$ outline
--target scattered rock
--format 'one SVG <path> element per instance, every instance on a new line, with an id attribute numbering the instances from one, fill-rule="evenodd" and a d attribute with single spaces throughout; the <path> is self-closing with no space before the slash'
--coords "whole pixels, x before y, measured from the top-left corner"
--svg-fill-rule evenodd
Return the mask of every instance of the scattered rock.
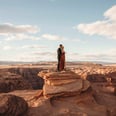
<path id="1" fill-rule="evenodd" d="M 28 108 L 28 105 L 24 99 L 20 97 L 12 95 L 0 95 L 0 116 L 23 116 L 26 112 Z"/>

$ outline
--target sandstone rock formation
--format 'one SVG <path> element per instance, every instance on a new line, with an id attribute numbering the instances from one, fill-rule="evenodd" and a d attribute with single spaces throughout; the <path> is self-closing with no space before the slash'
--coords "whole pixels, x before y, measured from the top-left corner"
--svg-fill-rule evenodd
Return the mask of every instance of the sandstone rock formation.
<path id="1" fill-rule="evenodd" d="M 21 90 L 13 91 L 9 93 L 1 93 L 1 95 L 6 95 L 11 94 L 19 96 L 25 99 L 28 104 L 29 107 L 27 113 L 24 113 L 24 116 L 116 116 L 116 67 L 97 65 L 82 65 L 76 66 L 75 64 L 73 68 L 73 66 L 69 67 L 66 71 L 60 72 L 56 72 L 53 68 L 53 66 L 51 70 L 44 70 L 40 72 L 43 69 L 38 69 L 39 74 L 37 75 L 40 77 L 45 81 L 43 88 L 43 90 Z M 11 75 L 15 74 L 19 76 L 20 74 L 21 78 L 23 78 L 32 81 L 30 80 L 37 79 L 32 77 L 37 74 L 37 70 L 36 69 L 35 74 L 32 69 L 22 67 L 18 68 L 16 67 L 14 68 L 9 68 L 7 72 L 11 73 Z M 34 82 L 33 85 L 39 85 Z M 38 86 L 34 86 L 35 88 Z M 23 116 L 22 113 L 21 116 Z"/>
<path id="2" fill-rule="evenodd" d="M 116 98 L 115 94 L 116 88 L 115 90 L 116 85 L 115 81 L 116 77 L 116 68 L 114 67 L 106 67 L 100 66 L 94 67 L 90 67 L 86 66 L 88 67 L 81 67 L 74 69 L 76 70 L 69 71 L 59 72 L 43 71 L 39 73 L 39 76 L 43 78 L 45 82 L 43 89 L 43 96 L 38 99 L 34 101 L 29 110 L 28 115 L 31 116 L 37 116 L 35 115 L 42 116 L 92 116 L 115 116 L 116 114 L 116 105 L 115 107 L 116 102 Z M 36 107 L 37 108 L 32 108 L 32 107 Z M 77 72 L 75 73 L 77 74 L 74 73 L 72 72 Z M 32 111 L 34 110 L 35 112 Z"/>
<path id="3" fill-rule="evenodd" d="M 15 90 L 33 89 L 42 89 L 44 81 L 43 80 L 43 79 L 37 76 L 38 72 L 39 72 L 43 69 L 41 68 L 35 68 L 19 67 L 7 67 L 9 68 L 5 68 L 1 69 L 0 67 L 0 92 L 7 92 Z"/>
<path id="4" fill-rule="evenodd" d="M 98 67 L 94 66 L 95 67 L 90 66 L 92 67 L 83 67 L 75 68 L 73 71 L 77 74 L 81 76 L 81 78 L 88 79 L 91 84 L 94 94 L 95 95 L 93 95 L 95 99 L 98 104 L 103 105 L 107 107 L 107 115 L 111 116 L 115 116 L 116 114 L 116 105 L 115 107 L 116 101 L 116 95 L 115 97 L 116 93 L 116 68 L 114 65 L 113 67 L 109 66 L 96 66 Z"/>
<path id="5" fill-rule="evenodd" d="M 23 115 L 27 112 L 28 106 L 28 105 L 26 101 L 20 97 L 12 95 L 0 95 L 0 116 L 25 116 Z"/>
<path id="6" fill-rule="evenodd" d="M 7 92 L 15 90 L 30 89 L 32 89 L 31 85 L 27 82 L 29 81 L 27 81 L 20 75 L 9 72 L 5 69 L 0 69 L 0 92 Z"/>
<path id="7" fill-rule="evenodd" d="M 77 75 L 73 72 L 69 71 L 65 71 L 63 72 L 50 72 L 44 75 L 43 77 L 45 81 L 45 83 L 43 87 L 43 93 L 45 97 L 60 96 L 70 96 L 83 92 L 81 91 L 86 91 L 90 86 L 89 81 L 81 79 L 80 76 Z M 42 71 L 39 75 L 41 76 L 43 72 Z"/>
<path id="8" fill-rule="evenodd" d="M 9 68 L 8 71 L 13 73 L 16 74 L 21 75 L 23 78 L 24 79 L 28 81 L 28 83 L 30 83 L 33 89 L 42 89 L 44 81 L 43 80 L 43 79 L 37 76 L 38 72 L 39 72 L 43 69 L 41 68 L 34 68 L 28 67 L 30 68 L 26 67 L 16 67 L 14 68 Z"/>

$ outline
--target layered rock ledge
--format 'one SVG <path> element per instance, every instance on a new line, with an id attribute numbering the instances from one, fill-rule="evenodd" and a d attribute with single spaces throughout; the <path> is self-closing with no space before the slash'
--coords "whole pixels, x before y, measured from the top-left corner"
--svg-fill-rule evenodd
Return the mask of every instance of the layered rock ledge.
<path id="1" fill-rule="evenodd" d="M 87 80 L 82 79 L 81 76 L 80 76 L 73 72 L 69 70 L 60 72 L 48 71 L 41 71 L 38 75 L 38 76 L 43 78 L 45 82 L 43 88 L 43 96 L 40 97 L 31 103 L 31 108 L 29 109 L 28 116 L 100 116 L 102 113 L 102 116 L 107 116 L 107 108 L 104 106 L 97 103 L 94 97 L 94 93 L 92 89 L 89 81 Z"/>
<path id="2" fill-rule="evenodd" d="M 41 73 L 37 74 L 45 80 L 45 83 L 43 87 L 43 95 L 48 98 L 50 97 L 59 96 L 72 96 L 80 93 L 87 90 L 90 86 L 90 85 L 89 81 L 85 80 L 84 80 L 78 75 L 71 71 L 54 72 L 47 72 L 49 73 L 42 71 L 44 72 L 39 72 Z"/>
<path id="3" fill-rule="evenodd" d="M 34 80 L 35 79 L 34 83 L 37 81 L 34 77 L 36 77 L 37 72 L 39 73 L 38 76 L 42 78 L 39 78 L 45 82 L 42 90 L 18 90 L 7 93 L 0 93 L 2 95 L 7 95 L 5 96 L 0 97 L 0 105 L 3 106 L 2 101 L 6 101 L 4 103 L 5 108 L 4 112 L 3 116 L 5 116 L 4 114 L 8 114 L 6 116 L 10 116 L 10 111 L 12 115 L 13 116 L 25 116 L 116 116 L 116 67 L 102 66 L 98 66 L 94 65 L 90 66 L 84 66 L 86 65 L 80 66 L 76 65 L 72 67 L 74 68 L 69 68 L 68 67 L 66 71 L 59 72 L 55 72 L 55 69 L 43 69 L 44 71 L 37 70 L 32 73 L 31 69 L 18 68 L 14 69 L 14 68 L 6 71 L 3 73 L 1 73 L 1 79 L 2 81 L 4 76 L 6 80 L 10 78 L 14 83 L 16 79 L 12 77 L 17 77 L 26 79 L 30 79 L 30 83 L 31 82 L 33 77 Z M 13 96 L 19 96 L 25 99 L 25 100 L 28 104 L 28 111 L 24 110 L 26 107 L 24 100 L 22 102 L 22 99 L 18 100 L 16 104 L 15 99 L 20 99 L 16 97 Z M 0 106 L 0 110 L 2 114 L 3 112 L 3 111 Z M 8 111 L 6 106 L 8 106 Z M 12 96 L 10 95 L 8 94 L 12 94 Z M 32 77 L 31 79 L 30 76 L 32 76 Z M 35 83 L 34 86 L 35 87 Z"/>

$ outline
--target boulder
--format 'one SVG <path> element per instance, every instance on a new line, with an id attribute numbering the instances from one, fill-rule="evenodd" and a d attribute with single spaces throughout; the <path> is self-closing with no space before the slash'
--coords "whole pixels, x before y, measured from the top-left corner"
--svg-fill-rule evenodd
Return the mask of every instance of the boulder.
<path id="1" fill-rule="evenodd" d="M 28 108 L 28 104 L 27 103 L 23 98 L 13 95 L 0 95 L 0 116 L 23 116 L 26 112 Z"/>

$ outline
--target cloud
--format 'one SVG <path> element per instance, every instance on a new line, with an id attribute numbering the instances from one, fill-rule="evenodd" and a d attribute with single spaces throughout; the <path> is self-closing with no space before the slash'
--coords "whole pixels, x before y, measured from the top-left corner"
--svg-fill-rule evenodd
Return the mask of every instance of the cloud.
<path id="1" fill-rule="evenodd" d="M 114 6 L 107 10 L 104 14 L 105 17 L 112 21 L 116 21 L 116 5 L 114 5 Z"/>
<path id="2" fill-rule="evenodd" d="M 48 34 L 44 34 L 40 37 L 42 38 L 53 41 L 69 41 L 67 40 L 74 42 L 81 42 L 81 39 L 77 38 L 69 38 L 56 35 Z"/>
<path id="3" fill-rule="evenodd" d="M 57 54 L 53 52 L 34 52 L 36 53 L 32 53 L 36 55 L 42 56 L 46 55 L 47 56 L 53 56 Z"/>
<path id="4" fill-rule="evenodd" d="M 41 49 L 48 48 L 46 46 L 34 45 L 25 45 L 21 47 L 27 49 L 29 48 L 30 49 Z"/>
<path id="5" fill-rule="evenodd" d="M 6 46 L 1 46 L 1 49 L 6 51 L 11 50 L 15 51 L 15 50 L 28 49 L 38 49 L 36 50 L 40 49 L 38 50 L 43 50 L 47 48 L 46 46 L 34 45 L 25 45 L 21 47 L 22 46 L 15 47 L 17 46 L 4 45 Z"/>
<path id="6" fill-rule="evenodd" d="M 56 61 L 57 57 L 56 58 L 56 53 L 52 52 L 32 52 L 34 53 L 26 54 L 22 55 L 17 58 L 20 59 L 22 61 L 33 61 L 31 62 L 35 61 L 33 62 L 42 61 Z"/>
<path id="7" fill-rule="evenodd" d="M 113 7 L 109 9 L 104 13 L 105 19 L 101 21 L 97 21 L 89 24 L 80 24 L 76 26 L 75 25 L 75 29 L 76 29 L 81 32 L 85 34 L 94 35 L 98 35 L 107 37 L 112 39 L 116 39 L 116 30 L 115 32 L 116 28 L 116 5 L 114 6 Z"/>
<path id="8" fill-rule="evenodd" d="M 114 57 L 116 57 L 116 55 L 106 54 L 85 54 L 83 57 L 83 59 L 93 60 L 94 62 L 94 60 L 103 61 L 114 61 L 115 60 Z"/>
<path id="9" fill-rule="evenodd" d="M 41 37 L 46 39 L 55 41 L 58 40 L 65 40 L 66 38 L 56 35 L 48 34 L 43 34 Z"/>
<path id="10" fill-rule="evenodd" d="M 42 61 L 56 61 L 57 60 L 57 56 L 56 52 L 46 51 L 44 52 L 37 52 L 33 53 L 34 56 L 38 58 L 39 57 L 38 61 L 40 59 Z"/>
<path id="11" fill-rule="evenodd" d="M 90 53 L 82 54 L 75 52 L 77 53 L 72 53 L 66 52 L 66 62 L 69 61 L 97 61 L 112 62 L 116 63 L 116 48 L 110 50 L 106 50 L 106 52 L 100 53 Z M 27 52 L 23 51 L 23 52 L 13 55 L 12 56 L 10 53 L 11 57 L 5 57 L 5 59 L 3 55 L 3 59 L 1 56 L 0 59 L 2 59 L 14 61 L 31 61 L 29 62 L 33 61 L 31 62 L 44 61 L 57 61 L 57 54 L 56 52 L 48 51 L 42 51 L 41 49 L 41 52 L 36 51 L 32 52 L 31 50 L 31 52 Z M 6 46 L 5 45 L 4 50 L 12 50 L 10 49 L 14 50 L 14 47 Z M 17 49 L 19 49 L 18 47 Z"/>
<path id="12" fill-rule="evenodd" d="M 97 61 L 116 62 L 116 48 L 114 48 L 110 50 L 106 50 L 106 52 L 96 53 L 89 53 L 81 54 L 76 52 L 74 53 L 66 52 L 66 61 Z M 35 58 L 39 58 L 38 61 L 40 60 L 41 61 L 57 61 L 57 54 L 58 53 L 49 51 L 46 51 L 42 52 L 33 52 L 32 55 L 29 56 L 34 56 Z"/>
<path id="13" fill-rule="evenodd" d="M 1 24 L 0 27 L 0 36 L 4 36 L 1 38 L 5 38 L 3 39 L 7 41 L 22 40 L 39 40 L 40 38 L 35 36 L 34 34 L 35 34 L 41 30 L 36 26 L 28 25 L 15 25 L 8 23 L 4 23 L 6 24 Z"/>
<path id="14" fill-rule="evenodd" d="M 115 48 L 110 50 L 105 50 L 108 52 L 98 53 L 87 53 L 83 54 L 75 53 L 68 53 L 66 56 L 68 60 L 75 61 L 102 61 L 111 62 L 115 62 L 116 64 L 116 49 Z"/>
<path id="15" fill-rule="evenodd" d="M 33 36 L 34 35 L 21 34 L 10 34 L 6 36 L 5 40 L 8 41 L 21 40 L 39 40 L 41 38 L 37 37 Z"/>
<path id="16" fill-rule="evenodd" d="M 4 24 L 1 24 L 0 27 L 0 33 L 1 35 L 5 34 L 14 33 L 36 33 L 40 31 L 39 27 L 38 29 L 37 26 L 27 25 L 15 25 L 8 23 Z"/>
<path id="17" fill-rule="evenodd" d="M 14 48 L 10 46 L 3 46 L 3 48 L 1 49 L 6 50 L 10 50 Z"/>

